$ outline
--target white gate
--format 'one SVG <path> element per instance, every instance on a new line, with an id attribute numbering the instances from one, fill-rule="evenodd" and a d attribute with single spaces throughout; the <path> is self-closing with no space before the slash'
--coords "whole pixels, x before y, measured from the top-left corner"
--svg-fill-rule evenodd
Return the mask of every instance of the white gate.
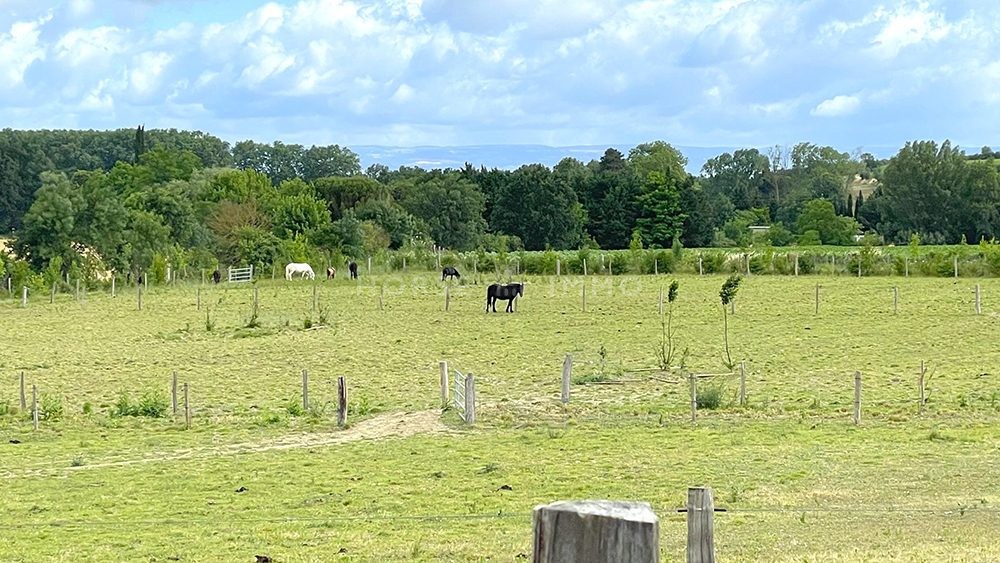
<path id="1" fill-rule="evenodd" d="M 250 266 L 241 268 L 229 268 L 228 273 L 228 282 L 248 282 L 252 281 L 253 275 L 253 267 L 251 264 Z"/>

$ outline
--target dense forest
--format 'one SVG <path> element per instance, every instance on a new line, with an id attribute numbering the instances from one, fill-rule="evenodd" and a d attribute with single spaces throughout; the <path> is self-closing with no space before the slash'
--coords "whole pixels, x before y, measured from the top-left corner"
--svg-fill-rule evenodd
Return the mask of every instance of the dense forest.
<path id="1" fill-rule="evenodd" d="M 435 245 L 453 249 L 491 251 L 593 248 L 605 249 L 814 244 L 851 245 L 865 232 L 890 243 L 903 243 L 915 238 L 929 244 L 992 239 L 1000 232 L 1000 154 L 987 147 L 969 156 L 948 142 L 909 142 L 887 161 L 804 142 L 789 148 L 735 150 L 708 160 L 697 177 L 687 172 L 685 156 L 662 140 L 639 145 L 625 154 L 609 148 L 600 159 L 584 162 L 567 157 L 553 167 L 533 163 L 512 171 L 468 165 L 461 169 L 388 168 L 377 163 L 362 171 L 357 155 L 345 147 L 243 142 L 233 145 L 201 132 L 139 129 L 109 131 L 1 131 L 0 136 L 0 226 L 11 233 L 3 260 L 6 272 L 17 268 L 56 275 L 75 270 L 86 277 L 98 271 L 139 272 L 159 263 L 206 268 L 221 264 L 258 264 L 369 256 L 388 250 Z"/>

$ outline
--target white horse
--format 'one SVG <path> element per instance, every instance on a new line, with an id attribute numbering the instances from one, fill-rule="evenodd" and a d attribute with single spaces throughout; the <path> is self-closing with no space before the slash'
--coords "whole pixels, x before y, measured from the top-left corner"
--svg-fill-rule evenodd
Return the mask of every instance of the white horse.
<path id="1" fill-rule="evenodd" d="M 301 274 L 303 278 L 307 278 L 311 280 L 315 279 L 315 273 L 309 264 L 303 263 L 289 263 L 285 269 L 285 274 L 286 280 L 291 280 L 294 274 Z"/>

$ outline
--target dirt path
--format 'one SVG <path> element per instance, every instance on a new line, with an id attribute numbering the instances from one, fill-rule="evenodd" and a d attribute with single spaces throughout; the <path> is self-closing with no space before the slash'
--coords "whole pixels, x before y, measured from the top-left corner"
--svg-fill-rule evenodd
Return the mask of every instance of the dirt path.
<path id="1" fill-rule="evenodd" d="M 360 422 L 343 431 L 299 433 L 257 442 L 248 442 L 148 453 L 139 458 L 115 459 L 113 455 L 91 461 L 83 465 L 72 467 L 69 461 L 49 463 L 42 467 L 36 466 L 10 471 L 0 471 L 3 478 L 34 477 L 95 469 L 184 460 L 202 459 L 274 451 L 323 447 L 365 440 L 375 440 L 391 438 L 404 438 L 420 434 L 436 434 L 447 433 L 450 429 L 441 422 L 439 409 L 425 411 L 387 413 Z"/>

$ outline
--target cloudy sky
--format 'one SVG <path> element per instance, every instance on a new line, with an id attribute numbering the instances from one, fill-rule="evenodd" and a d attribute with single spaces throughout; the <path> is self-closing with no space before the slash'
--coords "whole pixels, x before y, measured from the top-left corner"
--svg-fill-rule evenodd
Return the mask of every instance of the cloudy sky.
<path id="1" fill-rule="evenodd" d="M 985 144 L 1000 146 L 1000 6 L 993 0 L 718 0 L 0 0 L 0 128 L 109 128 L 130 127 L 199 129 L 232 141 L 248 139 L 316 144 L 416 146 L 515 144 L 628 146 L 658 138 L 680 146 L 762 146 L 810 141 L 850 151 L 859 147 L 898 146 L 911 139 L 950 139 L 972 153 Z"/>

